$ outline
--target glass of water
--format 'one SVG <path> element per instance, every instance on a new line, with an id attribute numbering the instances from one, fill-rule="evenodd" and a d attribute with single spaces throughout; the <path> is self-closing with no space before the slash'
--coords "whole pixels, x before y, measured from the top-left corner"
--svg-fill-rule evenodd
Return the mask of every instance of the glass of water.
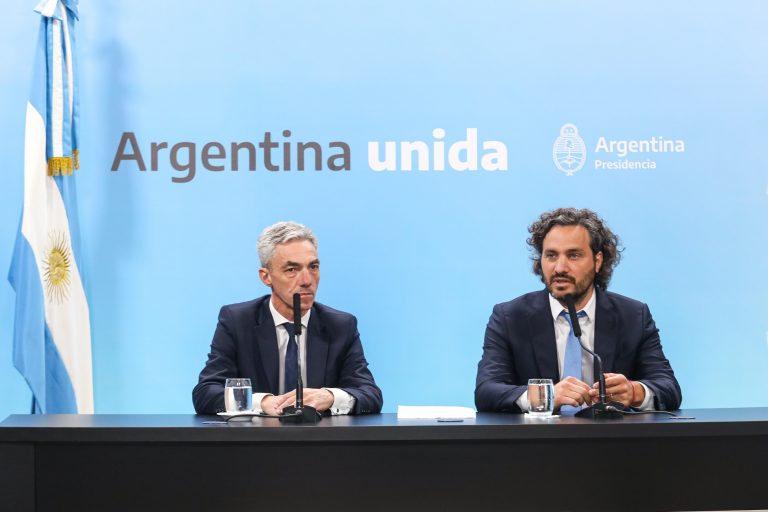
<path id="1" fill-rule="evenodd" d="M 528 384 L 528 403 L 529 401 L 528 411 L 530 416 L 544 418 L 552 416 L 554 408 L 554 387 L 552 379 L 529 379 Z"/>
<path id="2" fill-rule="evenodd" d="M 233 413 L 246 412 L 252 410 L 252 391 L 250 379 L 246 378 L 227 378 L 225 384 L 224 397 L 226 413 Z"/>

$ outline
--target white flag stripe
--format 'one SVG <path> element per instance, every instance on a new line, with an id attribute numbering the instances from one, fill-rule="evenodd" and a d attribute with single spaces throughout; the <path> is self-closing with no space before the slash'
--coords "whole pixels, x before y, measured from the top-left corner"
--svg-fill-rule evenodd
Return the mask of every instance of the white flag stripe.
<path id="1" fill-rule="evenodd" d="M 63 89 L 61 35 L 60 21 L 56 19 L 52 19 L 52 55 L 53 59 L 52 74 L 51 128 L 53 157 L 59 157 L 63 156 Z"/>
<path id="2" fill-rule="evenodd" d="M 27 127 L 25 141 L 25 192 L 22 222 L 22 233 L 32 248 L 41 278 L 41 282 L 45 283 L 44 263 L 51 244 L 49 233 L 60 233 L 67 242 L 71 254 L 71 241 L 67 213 L 58 187 L 52 177 L 47 176 L 47 165 L 45 157 L 45 120 L 29 102 L 27 108 Z M 54 301 L 46 293 L 45 300 L 45 311 L 46 323 L 71 380 L 77 402 L 79 413 L 93 414 L 92 361 L 88 307 L 75 256 L 70 254 L 70 276 L 66 300 L 60 302 Z"/>
<path id="3" fill-rule="evenodd" d="M 68 22 L 68 16 L 66 7 L 61 9 L 63 22 L 64 45 L 68 92 L 68 112 L 70 124 L 72 120 L 74 107 L 74 79 L 73 70 L 72 53 Z M 77 149 L 73 147 L 72 149 Z"/>
<path id="4" fill-rule="evenodd" d="M 45 183 L 42 177 L 38 178 L 35 174 L 42 172 L 42 176 L 46 175 L 47 165 L 45 149 L 45 121 L 40 114 L 29 101 L 27 105 L 24 162 L 24 199 L 22 221 L 22 233 L 33 249 L 45 246 L 47 237 L 48 213 L 47 204 L 39 204 L 47 197 Z M 39 134 L 42 130 L 42 142 Z M 31 136 L 36 132 L 36 136 Z M 39 258 L 39 253 L 35 256 Z"/>
<path id="5" fill-rule="evenodd" d="M 35 8 L 34 10 L 44 16 L 49 18 L 53 16 L 56 8 L 58 4 L 59 0 L 42 0 Z"/>
<path id="6" fill-rule="evenodd" d="M 40 12 L 44 16 L 49 18 L 53 16 L 56 8 L 58 4 L 59 0 L 42 0 L 34 10 Z"/>

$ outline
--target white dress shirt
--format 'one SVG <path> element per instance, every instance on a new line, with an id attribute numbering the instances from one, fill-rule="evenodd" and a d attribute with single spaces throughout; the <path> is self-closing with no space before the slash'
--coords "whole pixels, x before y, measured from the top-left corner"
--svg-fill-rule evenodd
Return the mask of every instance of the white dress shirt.
<path id="1" fill-rule="evenodd" d="M 284 373 L 285 358 L 290 337 L 284 325 L 292 322 L 279 313 L 272 302 L 273 298 L 271 297 L 269 303 L 270 310 L 275 324 L 279 358 L 279 393 L 283 395 L 286 391 Z M 339 388 L 322 388 L 331 392 L 334 397 L 334 401 L 330 408 L 331 415 L 337 415 L 348 414 L 354 407 L 356 401 L 353 396 Z M 299 359 L 303 382 L 307 383 L 306 374 L 306 356 L 307 328 L 311 312 L 311 308 L 301 317 L 302 330 L 299 340 Z M 264 397 L 271 395 L 271 393 L 253 393 L 253 410 L 258 413 L 262 413 L 261 403 Z"/>
<path id="2" fill-rule="evenodd" d="M 558 368 L 561 381 L 562 380 L 566 346 L 571 327 L 568 321 L 561 313 L 566 310 L 550 293 L 548 297 L 555 330 L 558 361 Z M 586 315 L 578 319 L 582 332 L 581 340 L 585 346 L 594 351 L 594 334 L 596 302 L 596 294 L 593 289 L 590 299 L 582 310 Z M 592 355 L 582 349 L 582 369 L 583 381 L 590 386 L 594 384 L 594 363 Z M 645 390 L 645 398 L 638 408 L 644 410 L 653 409 L 653 392 L 644 384 L 640 382 Z M 523 411 L 527 411 L 529 403 L 526 390 L 516 402 Z"/>

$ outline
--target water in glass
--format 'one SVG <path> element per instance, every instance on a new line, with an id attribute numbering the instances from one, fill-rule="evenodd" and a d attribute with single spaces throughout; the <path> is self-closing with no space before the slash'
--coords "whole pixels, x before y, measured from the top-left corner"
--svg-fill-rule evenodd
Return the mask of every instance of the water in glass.
<path id="1" fill-rule="evenodd" d="M 529 406 L 528 411 L 531 416 L 536 417 L 550 417 L 554 409 L 554 387 L 551 379 L 530 379 L 528 383 L 528 396 Z"/>

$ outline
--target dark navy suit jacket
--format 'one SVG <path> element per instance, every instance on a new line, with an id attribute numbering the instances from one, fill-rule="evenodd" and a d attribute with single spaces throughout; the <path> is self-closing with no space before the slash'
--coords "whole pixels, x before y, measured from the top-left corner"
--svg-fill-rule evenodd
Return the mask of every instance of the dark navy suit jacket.
<path id="1" fill-rule="evenodd" d="M 521 412 L 515 401 L 526 391 L 528 378 L 550 378 L 556 383 L 560 381 L 554 325 L 547 290 L 525 294 L 513 300 L 495 306 L 486 329 L 482 358 L 478 366 L 475 394 L 475 401 L 478 411 L 506 411 Z M 644 383 L 655 395 L 655 408 L 662 410 L 678 409 L 682 399 L 681 391 L 672 369 L 662 350 L 658 331 L 646 304 L 617 294 L 596 289 L 594 351 L 602 358 L 604 373 L 620 373 L 632 380 Z"/>
<path id="2" fill-rule="evenodd" d="M 193 403 L 198 414 L 212 414 L 224 410 L 223 392 L 226 379 L 236 377 L 251 378 L 252 391 L 279 394 L 279 359 L 276 329 L 269 307 L 270 295 L 250 301 L 222 307 L 206 364 L 193 391 Z M 342 389 L 356 398 L 353 414 L 379 413 L 383 403 L 381 391 L 376 385 L 364 355 L 355 317 L 315 302 L 307 325 L 306 388 L 334 387 Z"/>

